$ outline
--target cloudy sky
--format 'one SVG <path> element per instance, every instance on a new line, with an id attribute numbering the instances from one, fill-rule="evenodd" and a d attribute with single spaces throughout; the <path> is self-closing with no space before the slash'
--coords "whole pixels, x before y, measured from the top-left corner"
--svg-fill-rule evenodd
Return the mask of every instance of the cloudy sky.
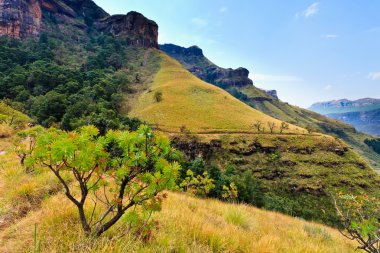
<path id="1" fill-rule="evenodd" d="M 342 98 L 355 99 L 365 97 L 380 98 L 380 1 L 376 0 L 359 1 L 353 0 L 322 0 L 318 1 L 296 0 L 291 1 L 275 0 L 126 0 L 94 0 L 110 14 L 122 14 L 134 10 L 142 13 L 159 24 L 159 43 L 172 43 L 188 47 L 196 44 L 203 49 L 206 56 L 215 63 L 223 67 L 247 67 L 256 86 L 267 89 L 277 89 L 281 100 L 306 108 L 315 102 Z"/>

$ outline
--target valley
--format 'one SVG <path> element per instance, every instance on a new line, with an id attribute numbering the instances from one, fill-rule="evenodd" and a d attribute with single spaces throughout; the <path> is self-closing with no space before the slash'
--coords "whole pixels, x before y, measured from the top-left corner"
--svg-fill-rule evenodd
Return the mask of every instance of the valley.
<path id="1" fill-rule="evenodd" d="M 283 102 L 277 91 L 259 89 L 250 78 L 247 68 L 221 68 L 205 57 L 201 48 L 197 46 L 187 48 L 170 44 L 159 45 L 159 24 L 135 11 L 122 15 L 110 15 L 91 0 L 72 1 L 68 0 L 18 1 L 0 0 L 0 252 L 287 252 L 354 252 L 363 241 L 343 237 L 339 232 L 347 231 L 336 200 L 354 200 L 353 207 L 359 211 L 366 199 L 375 206 L 380 196 L 380 157 L 377 152 L 377 139 L 341 121 L 370 114 L 375 105 L 366 103 L 366 111 L 357 116 L 352 106 L 340 116 L 324 115 Z M 379 243 L 371 239 L 378 221 L 375 215 L 354 226 L 373 244 Z M 334 104 L 328 107 L 329 112 L 336 112 Z"/>

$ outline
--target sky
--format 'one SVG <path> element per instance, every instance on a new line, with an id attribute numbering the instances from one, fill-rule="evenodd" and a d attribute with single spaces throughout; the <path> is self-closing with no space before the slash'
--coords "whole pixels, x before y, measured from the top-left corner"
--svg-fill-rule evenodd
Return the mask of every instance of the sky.
<path id="1" fill-rule="evenodd" d="M 256 87 L 267 89 L 276 89 L 281 100 L 306 108 L 315 102 L 337 99 L 357 99 L 367 97 L 380 98 L 380 0 L 359 1 L 355 0 L 322 0 L 318 1 L 298 0 L 285 1 L 280 0 L 123 0 L 94 0 L 97 4 L 111 14 L 125 14 L 130 11 L 138 11 L 159 24 L 159 43 L 171 43 L 186 47 L 196 45 L 203 49 L 205 56 L 220 67 L 244 67 L 248 69 Z"/>

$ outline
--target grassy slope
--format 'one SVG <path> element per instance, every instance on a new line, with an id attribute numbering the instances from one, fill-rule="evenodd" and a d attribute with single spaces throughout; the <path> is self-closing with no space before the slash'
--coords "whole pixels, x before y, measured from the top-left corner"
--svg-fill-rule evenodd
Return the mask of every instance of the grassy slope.
<path id="1" fill-rule="evenodd" d="M 261 210 L 244 205 L 228 204 L 213 200 L 202 200 L 176 193 L 169 193 L 169 197 L 164 203 L 163 210 L 154 217 L 159 223 L 159 227 L 154 233 L 153 239 L 148 242 L 143 242 L 128 234 L 121 237 L 116 236 L 118 232 L 127 230 L 121 222 L 97 242 L 85 239 L 79 225 L 76 209 L 66 198 L 62 192 L 55 194 L 60 188 L 49 172 L 37 172 L 33 174 L 27 174 L 23 173 L 12 153 L 0 156 L 0 163 L 6 166 L 0 167 L 0 194 L 1 198 L 0 213 L 0 252 L 8 253 L 33 251 L 34 228 L 37 224 L 37 240 L 41 242 L 42 252 L 178 252 L 304 252 L 354 252 L 354 244 L 346 240 L 335 230 L 328 227 L 300 220 L 276 213 Z M 10 139 L 3 139 L 0 144 L 2 148 L 10 146 Z M 11 214 L 14 219 L 10 219 Z"/>
<path id="2" fill-rule="evenodd" d="M 271 99 L 268 95 L 264 94 L 254 86 L 248 87 L 240 88 L 241 92 L 248 96 L 249 100 L 245 102 L 254 108 L 274 117 L 281 120 L 303 127 L 309 126 L 321 132 L 339 137 L 354 148 L 356 152 L 365 157 L 374 169 L 379 170 L 380 168 L 380 156 L 376 153 L 364 143 L 364 140 L 368 138 L 375 138 L 365 133 L 356 132 L 352 126 L 305 109 L 290 105 L 281 101 Z M 262 97 L 270 99 L 270 101 L 259 101 L 255 99 Z"/>
<path id="3" fill-rule="evenodd" d="M 357 133 L 354 128 L 340 121 L 334 120 L 311 111 L 297 107 L 281 101 L 274 99 L 263 91 L 253 86 L 246 86 L 244 87 L 233 87 L 248 97 L 243 102 L 260 111 L 275 118 L 304 128 L 308 126 L 326 134 L 337 136 L 345 141 L 355 149 L 360 154 L 366 158 L 368 162 L 370 162 L 373 168 L 380 170 L 380 156 L 376 153 L 363 142 L 367 138 L 374 138 L 366 134 Z M 169 50 L 168 53 L 178 60 L 187 68 L 197 66 L 205 70 L 209 67 L 218 67 L 204 56 L 188 54 L 175 53 Z"/>
<path id="4" fill-rule="evenodd" d="M 241 102 L 223 90 L 200 80 L 186 70 L 175 60 L 162 53 L 162 66 L 160 70 L 157 74 L 153 83 L 151 89 L 142 94 L 135 106 L 131 110 L 130 115 L 140 118 L 152 124 L 155 124 L 162 128 L 179 131 L 181 126 L 185 126 L 192 131 L 203 132 L 218 130 L 223 131 L 253 131 L 252 124 L 259 119 L 267 129 L 267 122 L 274 122 L 278 127 L 282 122 L 255 110 Z M 291 125 L 288 132 L 297 133 L 305 133 L 304 129 Z M 156 102 L 154 98 L 154 93 L 161 91 L 164 99 L 160 102 Z"/>
<path id="5" fill-rule="evenodd" d="M 12 117 L 13 116 L 16 123 L 25 124 L 29 122 L 31 122 L 31 120 L 29 117 L 22 113 L 6 105 L 4 102 L 0 101 L 0 115 L 4 115 L 8 117 Z"/>

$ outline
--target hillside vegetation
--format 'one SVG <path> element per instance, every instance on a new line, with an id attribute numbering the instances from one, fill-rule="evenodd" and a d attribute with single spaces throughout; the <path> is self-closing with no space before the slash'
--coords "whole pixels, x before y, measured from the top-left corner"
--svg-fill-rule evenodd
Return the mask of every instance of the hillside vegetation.
<path id="1" fill-rule="evenodd" d="M 185 127 L 190 130 L 196 132 L 222 131 L 226 132 L 233 131 L 254 131 L 253 125 L 256 121 L 260 121 L 266 129 L 265 133 L 270 131 L 267 126 L 267 122 L 272 122 L 279 127 L 282 122 L 249 107 L 223 90 L 219 88 L 204 82 L 193 75 L 185 69 L 175 60 L 164 54 L 161 54 L 162 61 L 160 70 L 155 77 L 154 81 L 150 89 L 143 93 L 130 112 L 131 116 L 139 118 L 159 127 L 168 130 L 173 130 L 179 132 L 181 127 Z M 304 129 L 291 125 L 286 133 L 307 133 Z M 154 98 L 156 93 L 161 93 L 162 97 L 160 101 Z"/>
<path id="2" fill-rule="evenodd" d="M 202 50 L 197 47 L 184 48 L 174 45 L 163 45 L 162 49 L 180 62 L 183 66 L 202 79 L 226 90 L 232 95 L 248 105 L 274 118 L 314 131 L 335 136 L 343 140 L 354 148 L 356 152 L 364 156 L 376 170 L 380 168 L 380 156 L 363 142 L 367 139 L 373 139 L 373 137 L 356 131 L 352 126 L 342 122 L 296 106 L 291 105 L 274 97 L 253 85 L 251 80 L 248 77 L 248 69 L 246 73 L 235 72 L 238 70 L 224 69 L 219 67 L 204 56 Z M 222 76 L 225 71 L 229 72 L 232 76 Z"/>
<path id="3" fill-rule="evenodd" d="M 177 193 L 169 193 L 169 197 L 164 202 L 162 211 L 156 214 L 154 218 L 158 225 L 149 240 L 138 238 L 132 233 L 119 233 L 128 229 L 123 222 L 111 230 L 99 240 L 92 240 L 85 237 L 79 226 L 76 208 L 64 195 L 59 184 L 50 173 L 37 170 L 34 174 L 25 174 L 10 150 L 10 139 L 3 139 L 0 149 L 8 151 L 5 155 L 0 155 L 0 189 L 0 252 L 8 253 L 19 252 L 33 252 L 40 244 L 41 252 L 222 252 L 321 252 L 354 252 L 355 245 L 341 237 L 337 231 L 328 227 L 244 205 L 230 204 L 208 199 L 203 200 Z"/>

